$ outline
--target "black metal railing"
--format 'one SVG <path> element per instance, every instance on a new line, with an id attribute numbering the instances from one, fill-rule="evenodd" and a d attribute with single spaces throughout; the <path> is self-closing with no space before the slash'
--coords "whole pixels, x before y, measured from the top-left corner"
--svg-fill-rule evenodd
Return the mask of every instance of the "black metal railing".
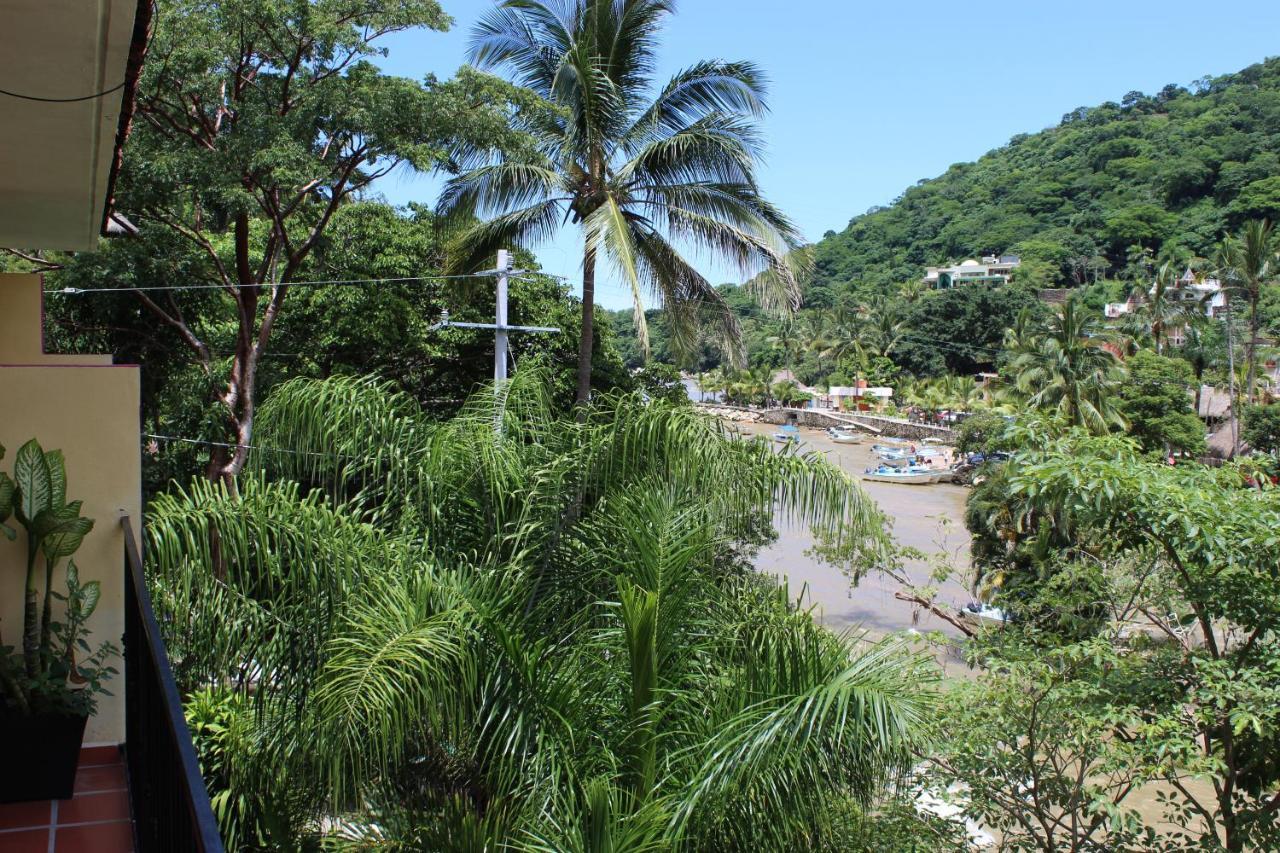
<path id="1" fill-rule="evenodd" d="M 125 624 L 124 647 L 126 695 L 126 761 L 138 853 L 182 851 L 193 853 L 225 853 L 185 719 L 180 699 L 145 582 L 140 555 L 128 517 L 121 519 L 125 537 Z"/>

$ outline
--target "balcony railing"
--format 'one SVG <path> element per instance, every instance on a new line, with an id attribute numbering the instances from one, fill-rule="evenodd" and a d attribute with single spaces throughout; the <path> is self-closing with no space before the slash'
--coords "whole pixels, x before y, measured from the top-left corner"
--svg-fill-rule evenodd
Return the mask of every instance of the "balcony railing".
<path id="1" fill-rule="evenodd" d="M 185 851 L 193 853 L 225 853 L 183 713 L 181 701 L 146 586 L 140 556 L 128 517 L 123 519 L 126 555 L 124 656 L 126 688 L 126 762 L 138 853 Z"/>

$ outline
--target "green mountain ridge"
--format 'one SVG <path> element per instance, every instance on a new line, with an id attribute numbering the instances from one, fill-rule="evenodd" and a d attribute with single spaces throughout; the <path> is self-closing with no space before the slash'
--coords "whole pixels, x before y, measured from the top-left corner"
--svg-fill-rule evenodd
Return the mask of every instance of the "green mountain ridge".
<path id="1" fill-rule="evenodd" d="M 1018 136 L 973 162 L 955 164 L 940 176 L 917 183 L 890 204 L 853 218 L 843 232 L 830 232 L 814 246 L 816 270 L 806 296 L 809 306 L 828 306 L 849 289 L 864 296 L 922 276 L 925 267 L 985 253 L 1015 252 L 1029 262 L 1022 281 L 1044 287 L 1079 285 L 1099 277 L 1136 277 L 1155 260 L 1172 259 L 1182 262 L 1206 254 L 1223 233 L 1248 218 L 1280 218 L 1280 58 L 1271 58 L 1233 74 L 1198 80 L 1188 88 L 1170 84 L 1154 96 L 1132 91 L 1120 101 L 1071 110 L 1057 127 Z"/>

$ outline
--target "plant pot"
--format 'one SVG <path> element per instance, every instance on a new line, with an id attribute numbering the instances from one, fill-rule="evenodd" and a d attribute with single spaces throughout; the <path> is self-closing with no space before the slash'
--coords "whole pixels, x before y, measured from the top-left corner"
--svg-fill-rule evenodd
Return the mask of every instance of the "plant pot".
<path id="1" fill-rule="evenodd" d="M 5 756 L 5 772 L 0 773 L 0 803 L 69 798 L 73 795 L 74 784 L 87 716 L 56 714 L 19 715 L 0 708 L 0 753 Z"/>

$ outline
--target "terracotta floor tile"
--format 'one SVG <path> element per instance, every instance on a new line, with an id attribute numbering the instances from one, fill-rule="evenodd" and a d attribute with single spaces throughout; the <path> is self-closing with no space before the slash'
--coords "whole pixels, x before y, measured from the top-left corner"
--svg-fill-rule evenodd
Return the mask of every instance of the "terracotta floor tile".
<path id="1" fill-rule="evenodd" d="M 50 824 L 51 806 L 49 800 L 31 802 L 0 804 L 0 830 L 44 826 Z"/>
<path id="2" fill-rule="evenodd" d="M 55 849 L 56 853 L 132 853 L 133 847 L 132 825 L 129 821 L 61 828 L 57 829 Z"/>
<path id="3" fill-rule="evenodd" d="M 49 829 L 45 829 L 11 832 L 0 832 L 0 849 L 7 853 L 47 853 L 49 846 Z"/>
<path id="4" fill-rule="evenodd" d="M 122 761 L 122 755 L 118 746 L 99 746 L 95 747 L 86 747 L 81 750 L 79 762 L 81 766 L 95 765 L 116 763 Z"/>
<path id="5" fill-rule="evenodd" d="M 99 821 L 126 820 L 130 818 L 128 795 L 123 791 L 107 793 L 92 793 L 78 794 L 68 801 L 60 801 L 58 807 L 57 822 L 59 826 L 69 824 Z"/>
<path id="6" fill-rule="evenodd" d="M 126 788 L 126 779 L 123 765 L 102 765 L 98 766 L 83 767 L 78 770 L 75 781 L 75 790 L 77 794 L 87 792 L 121 790 Z"/>

